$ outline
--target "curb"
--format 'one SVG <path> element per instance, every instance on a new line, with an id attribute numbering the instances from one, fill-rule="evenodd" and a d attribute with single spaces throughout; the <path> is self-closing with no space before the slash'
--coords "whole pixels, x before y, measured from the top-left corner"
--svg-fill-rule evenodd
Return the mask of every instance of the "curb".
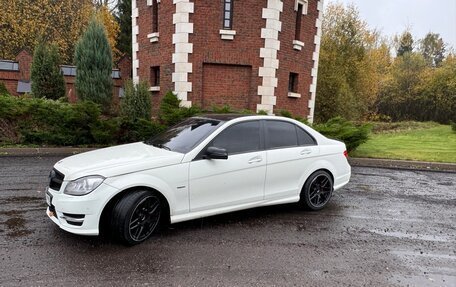
<path id="1" fill-rule="evenodd" d="M 97 149 L 95 148 L 78 148 L 65 147 L 61 148 L 0 148 L 0 157 L 25 157 L 30 156 L 28 157 L 53 156 L 68 156 L 89 151 Z"/>
<path id="2" fill-rule="evenodd" d="M 419 161 L 396 160 L 388 159 L 358 158 L 349 158 L 349 161 L 352 166 L 363 167 L 390 168 L 389 169 L 417 170 L 426 171 L 434 171 L 451 172 L 456 173 L 456 164 L 450 163 L 427 162 Z M 79 148 L 65 147 L 63 148 L 0 148 L 0 157 L 22 157 L 61 156 L 68 156 L 93 150 L 98 148 Z"/>
<path id="3" fill-rule="evenodd" d="M 396 160 L 390 159 L 359 158 L 349 158 L 349 162 L 352 166 L 363 167 L 374 167 L 379 168 L 398 169 L 411 170 L 428 171 L 432 171 L 449 172 L 456 173 L 456 164 L 450 163 L 429 162 L 419 161 Z"/>

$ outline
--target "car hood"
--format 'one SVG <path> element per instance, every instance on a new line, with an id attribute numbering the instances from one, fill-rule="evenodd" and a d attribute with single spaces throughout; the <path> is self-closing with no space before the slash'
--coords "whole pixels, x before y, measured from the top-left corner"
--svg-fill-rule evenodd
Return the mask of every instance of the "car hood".
<path id="1" fill-rule="evenodd" d="M 72 156 L 65 158 L 56 163 L 54 167 L 65 175 L 64 181 L 73 180 L 84 176 L 93 175 L 100 175 L 106 177 L 110 177 L 137 171 L 150 169 L 177 164 L 182 161 L 184 154 L 165 150 L 148 145 L 141 142 L 129 144 L 100 149 Z"/>

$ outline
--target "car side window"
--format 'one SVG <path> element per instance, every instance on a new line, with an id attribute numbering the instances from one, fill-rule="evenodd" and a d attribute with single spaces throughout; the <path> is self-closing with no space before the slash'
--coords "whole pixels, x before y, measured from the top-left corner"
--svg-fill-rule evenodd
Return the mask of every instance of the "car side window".
<path id="1" fill-rule="evenodd" d="M 265 121 L 267 134 L 267 148 L 270 149 L 278 148 L 293 147 L 298 146 L 298 140 L 297 135 L 296 128 L 294 124 L 282 121 L 275 121 L 269 120 L 271 121 Z"/>
<path id="2" fill-rule="evenodd" d="M 220 133 L 213 141 L 211 145 L 212 146 L 226 149 L 229 155 L 233 154 L 251 152 L 260 150 L 260 121 L 249 121 L 247 122 L 240 123 L 229 127 L 225 130 Z"/>
<path id="3" fill-rule="evenodd" d="M 296 126 L 297 133 L 299 146 L 311 145 L 315 145 L 317 144 L 314 138 L 301 128 Z"/>

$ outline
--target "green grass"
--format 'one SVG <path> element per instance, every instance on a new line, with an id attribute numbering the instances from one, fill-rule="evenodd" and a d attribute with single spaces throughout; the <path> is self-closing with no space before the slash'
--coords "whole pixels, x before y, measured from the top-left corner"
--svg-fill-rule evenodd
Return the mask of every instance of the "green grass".
<path id="1" fill-rule="evenodd" d="M 369 140 L 360 146 L 349 156 L 358 157 L 414 160 L 436 162 L 443 162 L 456 163 L 456 133 L 452 131 L 451 126 L 431 123 L 402 122 L 404 123 L 375 124 L 374 128 Z"/>

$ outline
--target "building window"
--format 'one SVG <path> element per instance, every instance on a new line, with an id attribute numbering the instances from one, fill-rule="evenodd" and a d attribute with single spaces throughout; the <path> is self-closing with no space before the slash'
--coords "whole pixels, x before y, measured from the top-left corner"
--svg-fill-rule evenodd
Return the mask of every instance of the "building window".
<path id="1" fill-rule="evenodd" d="M 156 0 L 152 0 L 152 31 L 153 33 L 158 32 L 158 1 Z"/>
<path id="2" fill-rule="evenodd" d="M 295 37 L 296 40 L 301 40 L 301 29 L 302 17 L 303 5 L 299 3 L 296 17 Z"/>
<path id="3" fill-rule="evenodd" d="M 223 29 L 226 29 L 231 30 L 232 28 L 233 8 L 233 4 L 234 0 L 224 0 L 223 13 Z"/>
<path id="4" fill-rule="evenodd" d="M 150 83 L 152 87 L 159 87 L 160 85 L 160 67 L 158 66 L 152 66 L 150 72 Z"/>
<path id="5" fill-rule="evenodd" d="M 298 83 L 298 74 L 296 73 L 290 73 L 289 78 L 289 89 L 288 87 L 289 92 L 293 93 L 297 93 Z"/>

